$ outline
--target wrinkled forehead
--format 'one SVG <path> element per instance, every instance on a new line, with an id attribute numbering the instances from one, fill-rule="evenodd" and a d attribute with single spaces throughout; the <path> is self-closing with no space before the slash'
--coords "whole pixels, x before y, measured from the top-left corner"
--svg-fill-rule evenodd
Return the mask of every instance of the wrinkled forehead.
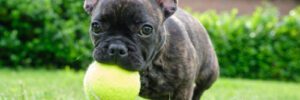
<path id="1" fill-rule="evenodd" d="M 100 0 L 97 5 L 93 13 L 94 17 L 97 18 L 101 18 L 106 17 L 112 19 L 124 18 L 128 18 L 133 19 L 133 18 L 140 19 L 135 17 L 141 17 L 141 15 L 147 15 L 149 16 L 156 15 L 158 14 L 155 8 L 158 8 L 152 6 L 156 6 L 151 3 L 151 0 Z"/>
<path id="2" fill-rule="evenodd" d="M 116 10 L 120 10 L 125 8 L 134 7 L 141 7 L 143 3 L 144 4 L 146 3 L 144 3 L 145 1 L 143 0 L 101 0 L 100 5 L 99 3 L 100 7 L 101 8 L 106 10 L 106 11 L 111 9 Z"/>
<path id="3" fill-rule="evenodd" d="M 141 0 L 100 0 L 100 2 L 98 2 L 96 9 L 94 11 L 95 14 L 100 15 L 105 15 L 103 16 L 112 15 L 118 15 L 119 17 L 119 14 L 124 14 L 124 12 L 129 13 L 129 11 L 132 13 L 141 12 L 145 7 L 143 5 L 143 1 Z"/>
<path id="4" fill-rule="evenodd" d="M 145 3 L 147 0 L 101 0 L 102 4 L 105 5 L 123 5 L 124 6 L 129 5 L 133 5 Z"/>

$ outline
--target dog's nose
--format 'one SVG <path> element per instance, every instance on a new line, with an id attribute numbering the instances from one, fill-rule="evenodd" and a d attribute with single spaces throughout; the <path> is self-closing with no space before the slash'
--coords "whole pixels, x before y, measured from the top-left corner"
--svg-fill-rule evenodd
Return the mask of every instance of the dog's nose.
<path id="1" fill-rule="evenodd" d="M 124 45 L 120 44 L 110 44 L 108 48 L 108 52 L 109 56 L 120 57 L 126 57 L 128 54 L 128 50 Z"/>

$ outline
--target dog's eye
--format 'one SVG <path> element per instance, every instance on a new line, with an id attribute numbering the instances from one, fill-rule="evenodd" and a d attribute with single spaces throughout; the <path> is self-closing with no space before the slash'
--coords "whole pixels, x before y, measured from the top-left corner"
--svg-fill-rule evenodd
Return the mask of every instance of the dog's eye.
<path id="1" fill-rule="evenodd" d="M 152 26 L 148 25 L 144 25 L 140 31 L 139 34 L 141 37 L 146 37 L 152 34 L 153 33 L 153 29 Z"/>
<path id="2" fill-rule="evenodd" d="M 94 22 L 90 25 L 92 26 L 92 31 L 96 33 L 98 33 L 102 31 L 102 28 L 99 22 Z"/>

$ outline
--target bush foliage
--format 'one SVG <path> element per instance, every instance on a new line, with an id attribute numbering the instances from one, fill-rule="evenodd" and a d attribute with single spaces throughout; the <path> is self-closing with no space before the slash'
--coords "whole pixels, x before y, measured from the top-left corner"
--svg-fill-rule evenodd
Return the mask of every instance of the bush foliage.
<path id="1" fill-rule="evenodd" d="M 26 68 L 26 66 L 34 67 L 63 68 L 67 66 L 77 69 L 85 68 L 92 60 L 91 56 L 92 46 L 88 35 L 89 17 L 84 11 L 82 7 L 83 1 L 67 0 L 1 0 L 0 5 L 2 9 L 0 9 L 0 68 L 7 65 L 11 68 Z M 218 14 L 212 11 L 203 13 L 194 13 L 193 15 L 201 21 L 207 29 L 212 39 L 219 57 L 222 75 L 230 77 L 241 77 L 267 79 L 292 80 L 300 81 L 300 50 L 300 8 L 291 11 L 289 15 L 281 16 L 275 8 L 269 7 L 258 8 L 252 15 L 245 15 L 243 16 L 237 15 L 238 10 L 232 10 L 230 13 Z"/>
<path id="2" fill-rule="evenodd" d="M 88 15 L 84 13 L 82 6 L 83 1 L 67 0 L 1 0 L 0 3 L 1 8 L 0 11 L 0 51 L 0 55 L 1 59 L 0 64 L 11 67 L 18 67 L 31 66 L 36 67 L 40 65 L 54 67 L 52 66 L 61 67 L 70 66 L 78 68 L 91 61 L 90 52 L 91 44 L 89 39 L 88 30 Z"/>
<path id="3" fill-rule="evenodd" d="M 217 14 L 213 11 L 200 14 L 194 14 L 204 25 L 207 29 L 212 39 L 219 57 L 219 61 L 221 68 L 221 73 L 223 76 L 234 77 L 241 77 L 265 79 L 270 79 L 289 80 L 300 81 L 300 19 L 300 8 L 295 9 L 290 11 L 290 15 L 280 16 L 277 9 L 267 6 L 265 7 L 259 7 L 252 15 L 242 16 L 237 15 L 238 10 L 233 10 L 229 13 Z"/>

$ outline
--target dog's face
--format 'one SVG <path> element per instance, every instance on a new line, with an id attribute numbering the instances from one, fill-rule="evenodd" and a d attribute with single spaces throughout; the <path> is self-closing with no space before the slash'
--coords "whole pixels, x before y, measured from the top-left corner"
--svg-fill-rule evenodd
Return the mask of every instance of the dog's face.
<path id="1" fill-rule="evenodd" d="M 145 65 L 154 55 L 156 50 L 160 48 L 165 36 L 164 29 L 162 25 L 163 21 L 170 15 L 176 11 L 170 8 L 172 6 L 164 6 L 171 3 L 165 1 L 174 1 L 172 0 L 85 0 L 85 10 L 91 15 L 90 34 L 92 41 L 94 45 L 93 56 L 95 60 L 101 63 L 112 64 L 116 64 L 126 69 L 131 70 L 141 70 Z M 171 4 L 175 4 L 176 8 L 176 2 Z"/>

